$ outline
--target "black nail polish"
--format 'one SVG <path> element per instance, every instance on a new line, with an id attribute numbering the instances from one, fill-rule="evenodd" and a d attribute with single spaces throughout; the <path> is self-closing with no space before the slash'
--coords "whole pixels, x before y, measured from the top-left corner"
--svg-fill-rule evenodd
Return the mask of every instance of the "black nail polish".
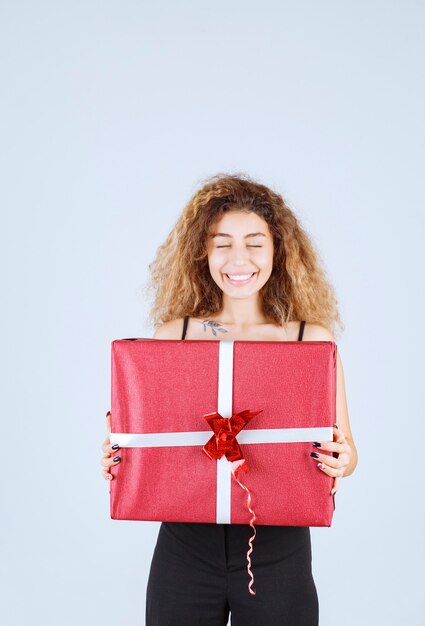
<path id="1" fill-rule="evenodd" d="M 317 442 L 313 442 L 313 443 L 312 445 L 316 447 L 321 447 L 321 443 Z"/>
<path id="2" fill-rule="evenodd" d="M 315 458 L 319 458 L 319 454 L 318 454 L 315 452 L 311 452 L 310 455 L 311 456 Z"/>
<path id="3" fill-rule="evenodd" d="M 114 444 L 112 447 L 113 450 L 117 450 L 121 447 L 117 444 Z"/>
<path id="4" fill-rule="evenodd" d="M 117 456 L 112 459 L 114 460 L 112 461 L 117 462 L 121 460 L 121 457 L 119 456 Z"/>

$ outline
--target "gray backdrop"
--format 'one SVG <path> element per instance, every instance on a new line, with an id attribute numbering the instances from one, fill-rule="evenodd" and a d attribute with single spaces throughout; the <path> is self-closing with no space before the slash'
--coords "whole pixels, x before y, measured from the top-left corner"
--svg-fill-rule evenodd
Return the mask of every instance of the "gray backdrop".
<path id="1" fill-rule="evenodd" d="M 392 1 L 203 2 L 75 0 L 67 2 L 14 0 L 0 3 L 1 136 L 2 402 L 1 524 L 2 618 L 9 625 L 75 626 L 143 624 L 147 577 L 159 524 L 110 520 L 108 486 L 99 468 L 110 389 L 110 342 L 115 338 L 151 335 L 143 291 L 149 262 L 202 179 L 217 172 L 245 172 L 281 192 L 316 242 L 338 296 L 347 331 L 337 340 L 345 369 L 350 418 L 360 457 L 356 472 L 342 481 L 332 528 L 312 528 L 314 578 L 318 589 L 322 626 L 424 625 L 423 565 L 424 561 L 423 455 L 424 307 L 423 287 L 424 193 L 424 2 Z"/>

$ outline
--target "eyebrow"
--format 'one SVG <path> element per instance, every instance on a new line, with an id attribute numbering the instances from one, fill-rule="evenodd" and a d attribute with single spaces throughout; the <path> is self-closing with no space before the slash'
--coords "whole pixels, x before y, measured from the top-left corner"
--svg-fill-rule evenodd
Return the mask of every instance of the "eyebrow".
<path id="1" fill-rule="evenodd" d="M 263 237 L 267 236 L 265 234 L 261 232 L 256 232 L 258 233 L 251 233 L 244 236 L 244 239 L 251 237 L 259 236 L 263 236 Z M 219 237 L 228 237 L 232 238 L 233 236 L 229 234 L 223 233 L 217 233 L 213 235 L 212 234 L 212 238 Z"/>

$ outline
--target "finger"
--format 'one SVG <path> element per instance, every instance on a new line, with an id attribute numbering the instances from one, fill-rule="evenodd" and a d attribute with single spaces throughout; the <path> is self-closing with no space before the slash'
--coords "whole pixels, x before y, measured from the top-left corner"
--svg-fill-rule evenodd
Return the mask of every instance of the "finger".
<path id="1" fill-rule="evenodd" d="M 105 455 L 101 460 L 101 466 L 104 468 L 108 468 L 108 469 L 114 465 L 116 465 L 121 461 L 121 457 L 119 456 L 111 457 L 107 455 Z"/>
<path id="2" fill-rule="evenodd" d="M 112 480 L 113 478 L 112 474 L 107 470 L 106 469 L 102 469 L 102 473 L 103 477 L 107 480 Z"/>
<path id="3" fill-rule="evenodd" d="M 109 467 L 105 467 L 104 463 L 104 459 L 110 457 L 108 456 L 110 455 L 106 454 L 102 457 L 101 462 L 101 472 L 103 477 L 107 480 L 112 480 L 113 477 L 109 470 L 110 469 Z"/>
<path id="4" fill-rule="evenodd" d="M 349 444 L 345 441 L 344 443 L 340 443 L 332 441 L 326 441 L 322 442 L 313 442 L 312 444 L 315 448 L 319 448 L 321 450 L 325 450 L 332 451 L 336 452 L 340 454 L 346 452 L 348 452 L 350 448 Z"/>
<path id="5" fill-rule="evenodd" d="M 106 423 L 108 435 L 112 434 L 111 433 L 111 412 L 108 410 L 106 414 Z"/>
<path id="6" fill-rule="evenodd" d="M 330 467 L 329 465 L 322 463 L 318 463 L 317 465 L 320 470 L 330 476 L 335 477 L 342 477 L 343 473 L 343 470 L 339 468 Z"/>
<path id="7" fill-rule="evenodd" d="M 102 451 L 107 454 L 113 454 L 117 452 L 120 448 L 121 447 L 117 444 L 112 444 L 109 439 L 106 439 L 103 445 L 102 446 Z"/>
<path id="8" fill-rule="evenodd" d="M 333 431 L 334 439 L 336 436 L 336 441 L 340 443 L 344 443 L 346 441 L 345 436 L 342 430 L 339 428 L 337 424 L 334 424 L 333 427 Z"/>
<path id="9" fill-rule="evenodd" d="M 343 478 L 339 476 L 334 478 L 334 482 L 333 487 L 331 491 L 331 495 L 333 495 L 338 491 L 340 484 L 341 478 Z"/>
<path id="10" fill-rule="evenodd" d="M 320 454 L 316 452 L 310 454 L 312 457 L 321 462 L 335 468 L 344 468 L 349 463 L 349 459 L 348 454 L 344 453 L 336 457 L 330 455 Z"/>

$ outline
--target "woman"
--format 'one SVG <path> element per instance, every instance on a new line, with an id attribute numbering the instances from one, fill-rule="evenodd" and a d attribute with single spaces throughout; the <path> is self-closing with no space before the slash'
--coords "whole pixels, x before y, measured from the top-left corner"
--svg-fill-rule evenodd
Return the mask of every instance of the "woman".
<path id="1" fill-rule="evenodd" d="M 211 178 L 191 199 L 150 266 L 152 287 L 155 295 L 151 318 L 155 324 L 162 322 L 153 336 L 157 339 L 228 340 L 239 341 L 334 341 L 334 325 L 342 327 L 333 290 L 327 280 L 310 239 L 279 194 L 245 176 L 218 175 Z M 166 523 L 162 522 L 151 566 L 147 590 L 146 626 L 226 626 L 230 611 L 232 626 L 318 626 L 318 598 L 312 574 L 310 527 L 257 526 L 254 560 L 256 579 L 256 596 L 247 593 L 246 545 L 252 531 L 250 525 Z M 312 442 L 311 462 L 317 463 L 317 470 L 334 478 L 332 492 L 337 492 L 342 477 L 353 473 L 357 463 L 357 453 L 350 428 L 341 358 L 337 350 L 337 424 L 334 428 L 333 442 Z M 110 467 L 120 462 L 121 455 L 115 456 L 118 446 L 110 446 L 109 435 L 103 445 L 102 471 L 105 479 L 111 479 Z M 333 451 L 334 455 L 321 455 L 320 450 Z M 110 434 L 110 412 L 107 413 L 107 427 Z"/>

